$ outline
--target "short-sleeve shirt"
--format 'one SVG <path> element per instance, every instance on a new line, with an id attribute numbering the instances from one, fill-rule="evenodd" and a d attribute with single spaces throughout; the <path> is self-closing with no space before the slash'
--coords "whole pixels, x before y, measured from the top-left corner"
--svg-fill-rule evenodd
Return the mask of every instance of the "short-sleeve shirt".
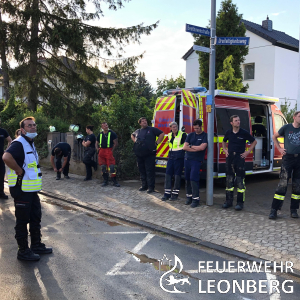
<path id="1" fill-rule="evenodd" d="M 199 146 L 204 143 L 207 143 L 207 133 L 203 131 L 202 133 L 198 134 L 197 134 L 194 132 L 193 132 L 189 134 L 188 135 L 185 142 L 193 146 Z M 206 149 L 205 150 L 194 152 L 185 151 L 185 159 L 190 160 L 199 161 L 203 161 Z"/>
<path id="2" fill-rule="evenodd" d="M 255 138 L 247 131 L 241 128 L 240 128 L 238 132 L 236 133 L 233 132 L 232 129 L 228 130 L 225 134 L 223 141 L 226 142 L 228 141 L 228 150 L 229 154 L 233 153 L 234 152 L 240 154 L 245 152 L 245 147 L 247 139 L 250 143 L 255 142 Z"/>
<path id="3" fill-rule="evenodd" d="M 132 133 L 132 135 L 141 140 L 146 140 L 149 145 L 149 146 L 153 146 L 153 150 L 155 147 L 156 137 L 157 137 L 164 132 L 155 127 L 146 126 L 148 127 L 139 129 Z"/>
<path id="4" fill-rule="evenodd" d="M 113 143 L 114 140 L 117 139 L 117 134 L 111 130 L 110 129 L 106 135 L 104 132 L 101 132 L 97 137 L 97 141 L 99 144 L 99 148 L 108 148 L 112 148 L 114 144 Z M 108 138 L 108 134 L 109 132 L 111 133 L 110 136 L 110 142 L 109 147 L 107 147 Z M 101 146 L 100 143 L 100 135 L 102 135 Z"/>
<path id="5" fill-rule="evenodd" d="M 18 141 L 14 140 L 10 145 L 8 149 L 4 152 L 6 152 L 10 153 L 15 160 L 18 165 L 22 168 L 23 168 L 23 166 L 25 158 L 24 149 L 22 143 Z M 25 135 L 21 134 L 29 143 L 32 147 L 33 143 L 33 140 L 29 140 Z"/>
<path id="6" fill-rule="evenodd" d="M 53 156 L 55 156 L 54 150 L 56 149 L 54 148 L 60 148 L 62 152 L 62 154 L 65 158 L 66 157 L 70 154 L 71 150 L 71 146 L 68 143 L 64 142 L 59 142 L 59 143 L 55 145 L 52 149 L 51 154 Z"/>
<path id="7" fill-rule="evenodd" d="M 88 142 L 86 141 L 90 141 L 92 143 L 87 147 L 94 148 L 95 148 L 96 138 L 97 137 L 93 134 L 89 134 L 91 135 L 87 135 L 84 140 L 84 141 Z"/>
<path id="8" fill-rule="evenodd" d="M 9 136 L 8 132 L 4 129 L 0 128 L 0 154 L 3 154 L 4 152 L 4 140 Z"/>
<path id="9" fill-rule="evenodd" d="M 300 154 L 300 128 L 296 128 L 291 124 L 286 124 L 278 130 L 278 133 L 282 136 L 284 137 L 284 148 L 286 149 L 286 153 L 289 154 Z"/>

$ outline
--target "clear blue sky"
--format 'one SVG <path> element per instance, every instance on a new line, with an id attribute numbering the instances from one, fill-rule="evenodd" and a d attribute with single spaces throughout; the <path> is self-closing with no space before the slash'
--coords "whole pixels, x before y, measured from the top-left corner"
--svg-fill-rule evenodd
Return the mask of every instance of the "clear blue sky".
<path id="1" fill-rule="evenodd" d="M 103 6 L 104 16 L 97 24 L 104 27 L 125 27 L 143 23 L 147 25 L 155 22 L 160 21 L 158 28 L 154 30 L 150 36 L 142 38 L 141 45 L 131 45 L 127 47 L 125 56 L 135 55 L 146 51 L 145 57 L 141 61 L 138 66 L 138 71 L 142 71 L 146 73 L 146 77 L 155 87 L 157 78 L 161 79 L 165 77 L 170 78 L 170 76 L 177 77 L 181 72 L 185 77 L 185 63 L 181 58 L 193 44 L 193 39 L 191 35 L 185 32 L 185 24 L 188 23 L 202 27 L 206 27 L 210 18 L 211 4 L 210 0 L 132 0 L 126 3 L 122 9 L 117 11 L 110 11 Z M 243 14 L 243 18 L 253 22 L 259 24 L 268 16 L 273 22 L 273 29 L 281 31 L 295 38 L 299 39 L 300 18 L 300 0 L 233 0 L 233 3 L 237 5 L 239 13 Z M 219 10 L 221 1 L 217 0 L 217 11 Z"/>

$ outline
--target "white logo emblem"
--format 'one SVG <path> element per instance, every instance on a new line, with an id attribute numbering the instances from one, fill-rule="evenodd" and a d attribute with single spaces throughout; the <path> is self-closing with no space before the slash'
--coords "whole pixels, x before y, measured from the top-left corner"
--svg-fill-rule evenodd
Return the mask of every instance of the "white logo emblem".
<path id="1" fill-rule="evenodd" d="M 182 271 L 183 267 L 183 265 L 180 259 L 175 255 L 174 254 L 175 260 L 175 262 L 173 267 L 168 271 L 163 274 L 160 278 L 160 286 L 163 291 L 170 293 L 186 293 L 185 291 L 181 291 L 177 289 L 176 285 L 180 285 L 181 286 L 185 284 L 186 282 L 188 285 L 192 285 L 189 281 L 189 277 L 184 277 L 176 274 L 175 271 L 177 269 L 179 275 Z M 164 255 L 163 259 L 159 261 L 159 270 L 165 258 L 169 263 L 170 268 L 170 264 L 171 260 L 170 260 Z M 168 286 L 173 286 L 173 290 L 172 290 L 165 288 L 164 284 Z M 168 275 L 173 272 L 177 275 Z"/>

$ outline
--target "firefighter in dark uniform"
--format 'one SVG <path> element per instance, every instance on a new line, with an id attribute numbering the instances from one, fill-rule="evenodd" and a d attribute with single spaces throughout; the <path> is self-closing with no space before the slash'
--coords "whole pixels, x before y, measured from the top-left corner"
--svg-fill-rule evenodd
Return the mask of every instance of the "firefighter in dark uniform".
<path id="1" fill-rule="evenodd" d="M 64 142 L 60 142 L 54 146 L 51 152 L 51 156 L 50 158 L 51 164 L 55 172 L 57 172 L 56 180 L 60 180 L 61 178 L 61 172 L 63 172 L 65 180 L 71 178 L 68 176 L 69 170 L 70 161 L 71 153 L 71 147 L 68 143 Z M 56 157 L 56 164 L 54 164 L 54 157 Z M 62 161 L 62 157 L 63 159 L 63 164 Z"/>
<path id="2" fill-rule="evenodd" d="M 292 175 L 292 191 L 290 208 L 291 218 L 300 218 L 296 210 L 299 209 L 300 193 L 300 111 L 295 112 L 293 117 L 294 121 L 292 124 L 287 124 L 280 128 L 273 136 L 273 141 L 275 146 L 280 152 L 283 156 L 282 159 L 282 163 L 280 175 L 280 180 L 273 199 L 271 210 L 269 217 L 269 219 L 277 219 L 277 210 L 281 209 L 287 190 L 288 182 Z M 281 148 L 277 139 L 280 136 L 284 137 L 284 148 Z"/>
<path id="3" fill-rule="evenodd" d="M 165 201 L 169 199 L 173 201 L 177 200 L 180 188 L 181 182 L 181 177 L 184 165 L 184 156 L 185 152 L 183 149 L 184 143 L 187 136 L 186 132 L 178 131 L 178 125 L 175 121 L 169 124 L 171 131 L 168 135 L 169 149 L 168 159 L 165 178 L 165 191 L 164 195 L 161 200 Z M 174 174 L 174 187 L 172 192 L 172 178 Z"/>
<path id="4" fill-rule="evenodd" d="M 184 144 L 183 150 L 186 151 L 185 155 L 184 166 L 185 170 L 186 190 L 186 195 L 187 199 L 184 205 L 189 205 L 193 208 L 197 207 L 200 204 L 199 191 L 200 171 L 202 162 L 203 162 L 205 153 L 207 146 L 207 134 L 202 129 L 202 120 L 195 120 L 193 123 L 193 127 L 194 131 L 188 135 Z"/>
<path id="5" fill-rule="evenodd" d="M 0 199 L 8 199 L 8 197 L 4 192 L 4 185 L 5 169 L 5 165 L 2 159 L 2 156 L 4 152 L 4 141 L 6 140 L 8 143 L 8 147 L 9 147 L 12 140 L 8 133 L 5 129 L 1 128 L 0 129 L 0 156 L 1 154 L 0 161 Z M 1 118 L 0 120 L 0 125 L 1 123 Z"/>
<path id="6" fill-rule="evenodd" d="M 157 145 L 161 143 L 164 138 L 164 133 L 157 128 L 148 126 L 147 120 L 145 117 L 141 117 L 138 122 L 140 124 L 141 128 L 132 133 L 131 138 L 133 140 L 134 144 L 133 150 L 137 158 L 137 162 L 140 174 L 142 185 L 139 189 L 139 191 L 147 191 L 147 193 L 153 193 L 155 186 L 155 167 L 156 151 Z"/>
<path id="7" fill-rule="evenodd" d="M 41 241 L 41 217 L 42 217 L 40 200 L 37 192 L 42 189 L 42 175 L 40 170 L 38 154 L 35 148 L 33 140 L 37 136 L 35 120 L 34 117 L 27 117 L 20 122 L 21 132 L 21 136 L 14 140 L 3 156 L 3 159 L 8 168 L 7 169 L 8 184 L 10 188 L 11 195 L 14 199 L 16 223 L 15 230 L 15 236 L 19 248 L 17 256 L 18 259 L 32 261 L 41 259 L 38 254 L 47 254 L 52 253 L 52 248 L 47 248 Z M 31 248 L 28 247 L 28 234 L 27 227 L 28 223 L 31 239 Z"/>
<path id="8" fill-rule="evenodd" d="M 234 185 L 235 179 L 236 176 L 237 190 L 237 205 L 235 206 L 235 210 L 242 210 L 244 205 L 245 197 L 245 191 L 246 189 L 244 180 L 245 178 L 245 159 L 251 152 L 254 148 L 257 143 L 251 134 L 247 131 L 241 128 L 240 127 L 240 119 L 238 115 L 234 115 L 230 117 L 230 124 L 232 125 L 232 129 L 228 130 L 225 134 L 222 144 L 226 157 L 226 200 L 222 207 L 227 209 L 233 205 Z M 245 145 L 247 140 L 251 143 L 248 150 L 245 152 Z M 228 148 L 227 150 L 226 143 L 228 140 Z"/>
<path id="9" fill-rule="evenodd" d="M 116 179 L 116 169 L 115 164 L 116 166 L 114 155 L 113 157 L 113 152 L 118 145 L 118 141 L 116 133 L 109 129 L 107 122 L 102 122 L 101 126 L 103 131 L 97 136 L 96 146 L 98 154 L 98 162 L 101 168 L 102 174 L 104 180 L 102 184 L 103 187 L 108 185 L 109 173 L 114 186 L 120 187 L 120 185 Z"/>
<path id="10" fill-rule="evenodd" d="M 86 178 L 84 178 L 84 181 L 92 180 L 92 166 L 96 172 L 97 168 L 97 164 L 95 160 L 94 162 L 94 155 L 96 151 L 95 145 L 96 141 L 96 138 L 94 134 L 93 135 L 93 130 L 94 126 L 93 125 L 89 125 L 87 126 L 86 127 L 86 133 L 88 134 L 82 142 L 82 144 L 85 148 L 83 162 L 85 164 L 86 168 Z"/>

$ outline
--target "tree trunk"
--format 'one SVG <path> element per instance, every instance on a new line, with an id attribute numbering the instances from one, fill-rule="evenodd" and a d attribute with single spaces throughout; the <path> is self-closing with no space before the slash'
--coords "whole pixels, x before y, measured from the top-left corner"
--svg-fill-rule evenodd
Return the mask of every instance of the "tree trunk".
<path id="1" fill-rule="evenodd" d="M 32 5 L 32 14 L 31 21 L 32 19 L 31 29 L 30 50 L 29 73 L 29 83 L 28 104 L 28 108 L 33 111 L 37 111 L 38 95 L 38 52 L 39 42 L 38 35 L 39 27 L 38 29 L 39 23 L 39 0 L 33 0 Z"/>
<path id="2" fill-rule="evenodd" d="M 4 87 L 3 97 L 5 101 L 6 104 L 9 98 L 9 81 L 8 66 L 6 58 L 6 29 L 2 21 L 1 7 L 0 10 L 0 52 L 2 64 L 3 82 L 3 89 Z"/>

